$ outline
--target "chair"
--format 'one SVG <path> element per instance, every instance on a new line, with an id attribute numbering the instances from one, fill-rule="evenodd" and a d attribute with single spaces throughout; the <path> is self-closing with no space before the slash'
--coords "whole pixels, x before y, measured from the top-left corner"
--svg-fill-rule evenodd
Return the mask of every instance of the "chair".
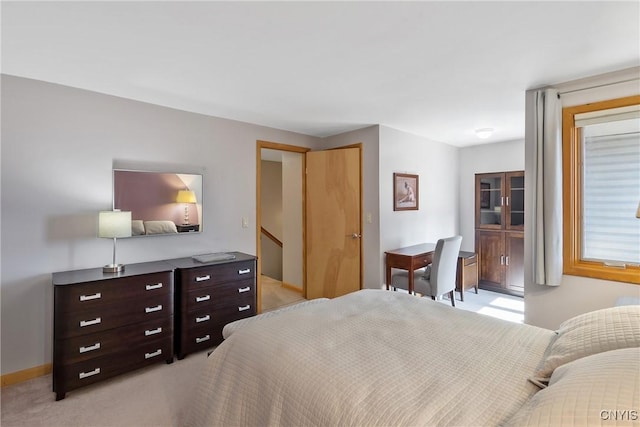
<path id="1" fill-rule="evenodd" d="M 430 296 L 434 301 L 438 296 L 449 293 L 452 305 L 455 307 L 455 296 L 457 261 L 462 239 L 461 235 L 438 240 L 433 256 L 432 263 L 425 269 L 416 270 L 414 273 L 414 292 L 420 293 L 424 296 Z M 392 275 L 391 285 L 394 289 L 398 288 L 408 290 L 408 272 L 402 271 Z"/>

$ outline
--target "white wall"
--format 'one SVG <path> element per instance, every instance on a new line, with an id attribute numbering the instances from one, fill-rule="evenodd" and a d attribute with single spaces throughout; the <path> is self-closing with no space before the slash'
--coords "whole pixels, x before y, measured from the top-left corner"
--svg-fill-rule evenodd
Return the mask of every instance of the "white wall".
<path id="1" fill-rule="evenodd" d="M 260 221 L 262 227 L 282 242 L 283 237 L 282 224 L 282 162 L 270 161 L 261 160 L 261 198 Z M 282 280 L 282 249 L 270 239 L 263 235 L 260 240 L 261 248 L 261 273 L 277 280 Z"/>
<path id="2" fill-rule="evenodd" d="M 379 179 L 380 239 L 380 250 L 378 258 L 380 284 L 384 283 L 384 251 L 425 242 L 435 242 L 439 238 L 451 236 L 459 232 L 459 214 L 458 195 L 459 181 L 458 148 L 445 144 L 428 140 L 424 138 L 384 126 L 380 126 Z M 393 172 L 419 174 L 419 211 L 393 211 Z"/>
<path id="3" fill-rule="evenodd" d="M 302 184 L 303 162 L 303 154 L 282 151 L 282 192 L 283 196 L 282 211 L 283 223 L 287 225 L 282 229 L 283 255 L 283 282 L 290 285 L 297 287 L 302 291 L 304 282 L 303 273 L 303 255 L 304 251 L 303 230 L 303 188 Z"/>
<path id="4" fill-rule="evenodd" d="M 613 306 L 618 298 L 622 296 L 640 297 L 640 285 L 564 275 L 560 287 L 551 287 L 538 285 L 533 282 L 533 268 L 530 254 L 534 252 L 530 244 L 533 240 L 529 237 L 532 230 L 532 213 L 528 204 L 525 208 L 525 323 L 551 329 L 555 329 L 564 321 L 576 315 L 594 310 Z M 560 91 L 577 91 L 561 95 L 561 101 L 564 107 L 640 94 L 640 89 L 637 79 L 640 69 L 636 68 L 566 83 L 555 85 Z M 532 159 L 536 149 L 533 142 L 528 136 L 525 140 L 526 164 L 526 171 L 532 170 Z M 533 124 L 530 117 L 526 118 L 527 135 L 531 134 L 529 130 Z M 618 84 L 632 78 L 636 80 Z M 593 86 L 595 89 L 585 89 Z"/>
<path id="5" fill-rule="evenodd" d="M 47 83 L 2 75 L 1 240 L 1 302 L 2 374 L 10 373 L 51 362 L 53 306 L 51 272 L 96 267 L 110 262 L 112 247 L 111 241 L 96 238 L 97 211 L 111 209 L 112 191 L 112 164 L 119 160 L 178 168 L 178 172 L 202 172 L 204 176 L 204 232 L 199 234 L 122 239 L 118 240 L 118 259 L 125 264 L 146 261 L 188 256 L 198 253 L 234 250 L 255 254 L 256 172 L 256 140 L 268 140 L 312 148 L 319 144 L 320 139 L 289 132 L 186 112 Z M 249 228 L 242 228 L 242 217 L 248 218 Z"/>
<path id="6" fill-rule="evenodd" d="M 380 231 L 379 208 L 379 126 L 371 126 L 365 128 L 330 137 L 324 139 L 322 148 L 334 148 L 362 142 L 363 150 L 363 163 L 362 167 L 363 181 L 363 238 L 364 288 L 379 288 L 381 283 L 378 272 L 380 268 Z"/>
<path id="7" fill-rule="evenodd" d="M 463 238 L 461 249 L 467 251 L 475 251 L 475 173 L 487 173 L 524 170 L 525 157 L 524 152 L 524 140 L 503 142 L 464 147 L 460 149 L 459 176 L 460 176 L 459 191 L 460 215 L 460 232 Z"/>

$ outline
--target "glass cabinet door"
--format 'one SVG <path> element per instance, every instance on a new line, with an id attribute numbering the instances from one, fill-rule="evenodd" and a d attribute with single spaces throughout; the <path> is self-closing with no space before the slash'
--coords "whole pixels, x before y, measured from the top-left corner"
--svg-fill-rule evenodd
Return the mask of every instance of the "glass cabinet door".
<path id="1" fill-rule="evenodd" d="M 477 198 L 476 204 L 478 211 L 478 222 L 477 226 L 483 228 L 502 228 L 503 219 L 502 210 L 504 199 L 502 191 L 504 174 L 485 174 L 477 177 Z"/>
<path id="2" fill-rule="evenodd" d="M 507 227 L 510 229 L 524 229 L 524 174 L 522 173 L 507 174 L 507 181 L 508 187 L 505 202 L 508 214 L 507 223 Z"/>

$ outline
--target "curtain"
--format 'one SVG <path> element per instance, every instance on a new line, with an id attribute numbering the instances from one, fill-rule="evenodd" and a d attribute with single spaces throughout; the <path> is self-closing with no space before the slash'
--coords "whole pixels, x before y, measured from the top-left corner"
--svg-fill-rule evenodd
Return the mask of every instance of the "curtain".
<path id="1" fill-rule="evenodd" d="M 559 286 L 562 279 L 563 260 L 562 233 L 562 113 L 562 109 L 557 90 L 548 88 L 530 91 L 527 101 L 533 103 L 530 110 L 533 115 L 532 137 L 535 151 L 532 171 L 534 176 L 528 178 L 528 182 L 534 187 L 527 190 L 533 193 L 533 209 L 528 211 L 534 213 L 533 248 L 533 272 L 535 284 L 551 286 Z"/>

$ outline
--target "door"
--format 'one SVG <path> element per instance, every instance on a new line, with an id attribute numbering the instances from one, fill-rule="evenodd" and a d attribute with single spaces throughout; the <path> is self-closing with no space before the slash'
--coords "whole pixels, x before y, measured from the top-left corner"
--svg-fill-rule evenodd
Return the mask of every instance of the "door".
<path id="1" fill-rule="evenodd" d="M 520 293 L 524 292 L 524 233 L 506 233 L 505 238 L 506 247 L 505 248 L 506 257 L 505 262 L 507 270 L 506 279 L 506 289 Z"/>
<path id="2" fill-rule="evenodd" d="M 480 264 L 479 281 L 480 285 L 496 288 L 502 288 L 504 281 L 504 233 L 500 232 L 486 231 L 477 230 L 476 235 L 476 250 Z"/>
<path id="3" fill-rule="evenodd" d="M 306 289 L 305 298 L 310 299 L 323 297 L 333 298 L 361 289 L 361 173 L 359 148 L 343 148 L 338 149 L 306 153 Z"/>

